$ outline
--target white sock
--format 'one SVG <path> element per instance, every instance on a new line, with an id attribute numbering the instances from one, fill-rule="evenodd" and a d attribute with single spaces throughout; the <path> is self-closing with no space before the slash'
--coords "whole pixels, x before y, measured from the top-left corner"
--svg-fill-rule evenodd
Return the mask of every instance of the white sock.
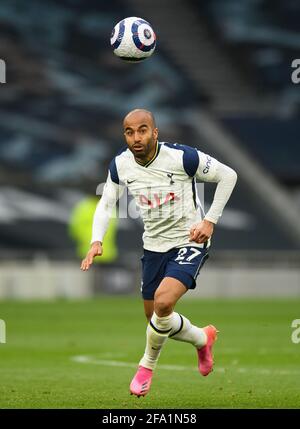
<path id="1" fill-rule="evenodd" d="M 207 341 L 207 336 L 204 330 L 191 324 L 191 322 L 185 317 L 179 314 L 174 312 L 172 322 L 172 330 L 169 337 L 175 340 L 190 343 L 196 347 L 199 348 L 205 345 Z"/>
<path id="2" fill-rule="evenodd" d="M 160 317 L 154 312 L 150 321 L 147 327 L 146 334 L 146 347 L 144 355 L 139 364 L 144 367 L 149 369 L 154 370 L 156 366 L 161 350 L 169 335 L 172 330 L 173 325 L 172 321 L 174 312 L 164 317 Z"/>

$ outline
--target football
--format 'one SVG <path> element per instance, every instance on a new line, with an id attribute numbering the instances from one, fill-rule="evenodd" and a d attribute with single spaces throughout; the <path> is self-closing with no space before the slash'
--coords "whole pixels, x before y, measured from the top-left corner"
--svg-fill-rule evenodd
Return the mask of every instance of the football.
<path id="1" fill-rule="evenodd" d="M 116 24 L 112 31 L 110 42 L 113 49 L 114 54 L 124 61 L 133 62 L 138 62 L 144 60 L 152 55 L 156 46 L 156 36 L 150 24 L 144 19 L 137 17 L 129 17 L 122 20 Z"/>

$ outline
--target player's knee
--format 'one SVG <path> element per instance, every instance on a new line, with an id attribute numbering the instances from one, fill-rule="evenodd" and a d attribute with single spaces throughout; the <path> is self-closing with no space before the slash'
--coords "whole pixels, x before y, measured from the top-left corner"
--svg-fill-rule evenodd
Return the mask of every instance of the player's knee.
<path id="1" fill-rule="evenodd" d="M 158 296 L 154 301 L 154 309 L 156 314 L 161 317 L 169 315 L 173 310 L 173 304 L 172 300 L 167 297 L 162 296 Z"/>

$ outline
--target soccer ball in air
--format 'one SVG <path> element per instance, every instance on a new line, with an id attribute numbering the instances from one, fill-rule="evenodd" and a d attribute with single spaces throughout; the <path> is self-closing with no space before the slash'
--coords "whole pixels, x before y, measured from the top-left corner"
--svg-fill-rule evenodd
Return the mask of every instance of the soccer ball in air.
<path id="1" fill-rule="evenodd" d="M 144 60 L 152 55 L 156 46 L 156 36 L 150 24 L 144 19 L 136 17 L 128 17 L 117 23 L 113 29 L 111 36 L 110 42 L 116 56 L 117 56 L 123 60 L 131 62 L 136 62 Z"/>

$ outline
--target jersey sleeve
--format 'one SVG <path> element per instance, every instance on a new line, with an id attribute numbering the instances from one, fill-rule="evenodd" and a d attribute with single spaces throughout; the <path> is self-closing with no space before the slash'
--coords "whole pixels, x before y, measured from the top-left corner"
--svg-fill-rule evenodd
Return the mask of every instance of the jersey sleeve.
<path id="1" fill-rule="evenodd" d="M 116 176 L 112 177 L 111 169 L 109 169 L 108 176 L 106 182 L 104 186 L 102 197 L 98 203 L 94 214 L 92 232 L 92 236 L 91 243 L 98 241 L 102 242 L 105 234 L 114 208 L 117 202 L 124 192 L 125 186 L 118 183 L 116 183 Z"/>
<path id="2" fill-rule="evenodd" d="M 208 155 L 198 151 L 199 157 L 199 165 L 196 174 L 196 178 L 205 182 L 213 182 L 218 184 L 214 196 L 214 198 L 209 210 L 203 218 L 216 224 L 221 216 L 224 208 L 229 199 L 237 180 L 237 173 L 230 167 L 218 161 L 214 158 Z"/>
<path id="3" fill-rule="evenodd" d="M 199 162 L 197 170 L 195 174 L 197 179 L 201 181 L 212 182 L 216 182 L 215 178 L 219 162 L 214 158 L 209 155 L 204 153 L 200 151 L 196 151 L 198 152 L 199 160 Z"/>

